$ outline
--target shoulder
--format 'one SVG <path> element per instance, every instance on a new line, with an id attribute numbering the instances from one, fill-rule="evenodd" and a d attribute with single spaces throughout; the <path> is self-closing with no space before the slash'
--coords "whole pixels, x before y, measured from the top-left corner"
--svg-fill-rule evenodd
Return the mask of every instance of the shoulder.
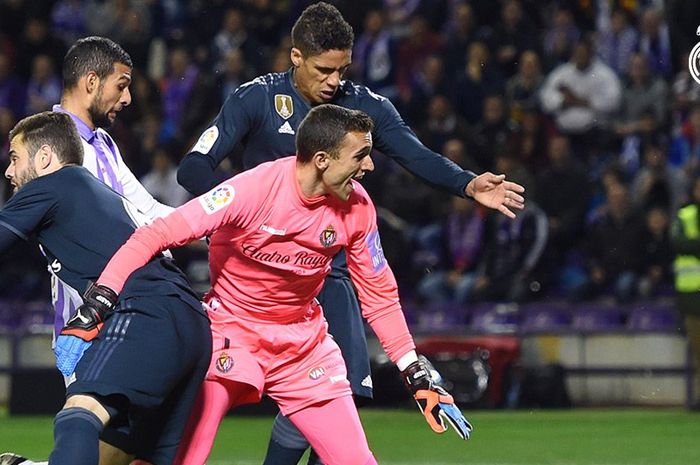
<path id="1" fill-rule="evenodd" d="M 239 86 L 233 93 L 241 98 L 245 98 L 252 95 L 256 96 L 273 93 L 277 89 L 285 85 L 286 81 L 286 73 L 269 73 L 257 77 Z"/>
<path id="2" fill-rule="evenodd" d="M 356 98 L 358 102 L 370 104 L 380 104 L 389 100 L 386 97 L 374 92 L 366 86 L 359 84 L 357 84 L 349 80 L 344 80 L 341 84 L 339 91 L 341 99 L 347 99 Z"/>

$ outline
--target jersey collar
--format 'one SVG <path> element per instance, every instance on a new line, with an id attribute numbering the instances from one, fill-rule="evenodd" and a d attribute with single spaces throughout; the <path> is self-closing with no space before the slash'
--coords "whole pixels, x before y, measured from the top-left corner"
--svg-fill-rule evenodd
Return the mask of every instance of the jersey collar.
<path id="1" fill-rule="evenodd" d="M 75 124 L 81 137 L 89 143 L 91 143 L 95 136 L 95 132 L 83 121 L 79 117 L 63 108 L 59 104 L 55 104 L 52 109 L 55 112 L 61 112 L 67 114 L 71 117 Z"/>

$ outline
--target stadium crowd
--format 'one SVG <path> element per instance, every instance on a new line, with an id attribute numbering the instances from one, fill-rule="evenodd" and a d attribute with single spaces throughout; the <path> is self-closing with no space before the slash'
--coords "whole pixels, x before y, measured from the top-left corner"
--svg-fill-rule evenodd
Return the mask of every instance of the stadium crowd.
<path id="1" fill-rule="evenodd" d="M 700 87 L 689 74 L 687 63 L 700 17 L 700 3 L 694 0 L 556 1 L 512 0 L 334 0 L 356 33 L 352 67 L 345 76 L 389 98 L 425 145 L 470 170 L 502 173 L 526 187 L 527 207 L 513 220 L 428 188 L 385 157 L 375 157 L 376 171 L 362 181 L 378 205 L 385 252 L 406 295 L 423 302 L 529 301 L 555 296 L 575 301 L 607 295 L 622 303 L 673 292 L 671 223 L 700 175 Z M 258 74 L 289 69 L 290 26 L 309 1 L 293 0 L 131 0 L 1 0 L 0 5 L 0 164 L 7 166 L 8 131 L 22 117 L 51 108 L 61 96 L 61 63 L 68 46 L 79 37 L 103 34 L 127 49 L 134 61 L 133 100 L 110 129 L 125 160 L 146 187 L 161 202 L 177 207 L 189 198 L 176 181 L 176 167 L 232 91 Z M 48 272 L 34 244 L 11 251 L 18 259 L 2 261 L 0 299 L 31 299 L 48 295 Z M 235 153 L 222 169 L 231 174 L 241 169 Z M 195 263 L 202 250 L 182 251 L 179 259 Z M 10 186 L 6 182 L 0 203 L 9 196 Z"/>

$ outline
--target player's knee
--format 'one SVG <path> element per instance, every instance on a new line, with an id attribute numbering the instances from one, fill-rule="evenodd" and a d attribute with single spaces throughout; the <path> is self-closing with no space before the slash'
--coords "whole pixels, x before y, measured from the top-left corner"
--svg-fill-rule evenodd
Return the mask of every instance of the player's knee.
<path id="1" fill-rule="evenodd" d="M 98 400 L 91 396 L 82 394 L 78 394 L 69 397 L 64 405 L 63 409 L 74 408 L 81 408 L 89 411 L 95 415 L 105 426 L 111 417 L 105 408 Z"/>

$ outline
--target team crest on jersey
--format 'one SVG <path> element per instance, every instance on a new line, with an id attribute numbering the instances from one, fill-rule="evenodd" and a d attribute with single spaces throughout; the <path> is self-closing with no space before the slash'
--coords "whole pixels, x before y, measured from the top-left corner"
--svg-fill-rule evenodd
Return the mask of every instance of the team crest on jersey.
<path id="1" fill-rule="evenodd" d="M 337 235 L 335 230 L 332 225 L 328 225 L 321 233 L 319 238 L 322 245 L 327 248 L 333 245 L 337 239 Z"/>
<path id="2" fill-rule="evenodd" d="M 325 369 L 323 367 L 319 366 L 309 370 L 308 377 L 313 380 L 317 380 L 322 377 L 325 373 Z"/>
<path id="3" fill-rule="evenodd" d="M 222 373 L 227 373 L 233 368 L 234 362 L 231 356 L 226 352 L 221 352 L 216 360 L 215 366 L 218 371 Z"/>
<path id="4" fill-rule="evenodd" d="M 197 198 L 207 214 L 212 214 L 220 210 L 229 204 L 235 198 L 235 191 L 233 187 L 228 185 L 222 185 L 215 188 L 211 191 Z"/>
<path id="5" fill-rule="evenodd" d="M 292 116 L 294 112 L 293 103 L 291 96 L 284 94 L 275 94 L 275 109 L 278 114 L 284 119 L 288 119 Z"/>
<path id="6" fill-rule="evenodd" d="M 212 126 L 203 132 L 195 145 L 192 150 L 204 154 L 208 154 L 211 149 L 218 138 L 219 134 L 219 130 L 216 126 Z"/>

